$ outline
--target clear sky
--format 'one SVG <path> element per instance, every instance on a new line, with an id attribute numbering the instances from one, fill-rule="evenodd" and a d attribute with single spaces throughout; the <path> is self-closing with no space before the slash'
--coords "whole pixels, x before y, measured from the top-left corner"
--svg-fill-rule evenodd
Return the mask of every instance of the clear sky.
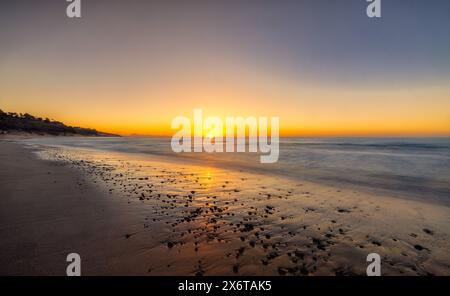
<path id="1" fill-rule="evenodd" d="M 369 19 L 365 12 L 367 4 L 366 0 L 297 0 L 293 1 L 235 0 L 220 1 L 82 0 L 82 19 L 70 19 L 65 16 L 66 1 L 62 0 L 0 1 L 0 109 L 49 117 L 71 124 L 124 134 L 170 134 L 171 119 L 178 115 L 192 116 L 193 108 L 202 108 L 206 116 L 279 116 L 282 135 L 450 135 L 450 0 L 382 0 L 382 19 Z"/>

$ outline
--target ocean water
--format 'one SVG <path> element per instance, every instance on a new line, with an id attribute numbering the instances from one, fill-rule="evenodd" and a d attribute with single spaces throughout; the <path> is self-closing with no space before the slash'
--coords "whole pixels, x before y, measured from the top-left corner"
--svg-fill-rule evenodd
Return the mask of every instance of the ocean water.
<path id="1" fill-rule="evenodd" d="M 342 186 L 356 186 L 363 189 L 377 191 L 383 190 L 400 197 L 408 197 L 450 203 L 450 138 L 281 138 L 279 160 L 272 164 L 261 164 L 259 155 L 255 153 L 172 153 L 169 137 L 133 137 L 111 138 L 61 137 L 41 137 L 24 140 L 27 144 L 88 149 L 96 149 L 163 158 L 169 161 L 188 162 L 238 170 L 280 175 L 301 180 L 315 181 Z"/>

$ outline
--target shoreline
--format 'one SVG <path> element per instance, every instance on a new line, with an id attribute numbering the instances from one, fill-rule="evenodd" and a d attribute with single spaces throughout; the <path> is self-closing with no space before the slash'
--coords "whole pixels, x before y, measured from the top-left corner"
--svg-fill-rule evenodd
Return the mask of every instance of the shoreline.
<path id="1" fill-rule="evenodd" d="M 364 274 L 366 265 L 365 256 L 371 252 L 379 252 L 385 262 L 384 273 L 389 275 L 412 274 L 450 274 L 449 257 L 447 253 L 450 230 L 448 225 L 449 211 L 447 207 L 406 200 L 400 200 L 387 196 L 375 196 L 348 189 L 278 178 L 185 164 L 179 165 L 118 156 L 102 152 L 86 154 L 62 149 L 43 149 L 43 154 L 56 161 L 37 159 L 30 150 L 18 144 L 0 141 L 1 151 L 0 187 L 6 197 L 1 201 L 2 221 L 0 250 L 1 274 L 65 274 L 65 255 L 80 248 L 82 260 L 82 274 L 215 275 L 309 275 Z M 10 252 L 17 254 L 20 258 L 9 257 Z"/>
<path id="2" fill-rule="evenodd" d="M 443 178 L 435 179 L 426 176 L 419 178 L 407 174 L 403 175 L 375 172 L 369 176 L 356 170 L 352 171 L 350 167 L 345 173 L 322 168 L 308 167 L 300 167 L 294 172 L 278 165 L 265 165 L 234 162 L 223 155 L 211 157 L 206 153 L 204 158 L 195 153 L 170 153 L 155 151 L 146 152 L 138 149 L 127 152 L 119 149 L 108 149 L 111 147 L 79 146 L 71 146 L 72 142 L 67 144 L 49 143 L 27 143 L 28 139 L 24 139 L 26 144 L 37 147 L 61 147 L 65 149 L 82 150 L 97 152 L 107 152 L 113 154 L 124 154 L 126 158 L 131 157 L 157 161 L 168 162 L 175 164 L 183 163 L 194 166 L 212 166 L 218 169 L 237 171 L 251 174 L 264 175 L 269 177 L 274 175 L 297 182 L 305 181 L 326 186 L 344 187 L 351 190 L 356 190 L 370 195 L 391 196 L 402 199 L 447 206 L 450 207 L 450 183 Z M 98 137 L 88 137 L 94 139 Z M 80 137 L 82 139 L 87 137 Z"/>

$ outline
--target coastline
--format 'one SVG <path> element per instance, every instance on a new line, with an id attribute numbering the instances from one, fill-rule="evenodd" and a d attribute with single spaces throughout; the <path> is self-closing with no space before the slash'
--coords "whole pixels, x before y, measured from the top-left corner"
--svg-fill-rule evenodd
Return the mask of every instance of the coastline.
<path id="1" fill-rule="evenodd" d="M 402 275 L 450 274 L 448 249 L 450 232 L 448 207 L 398 199 L 388 196 L 376 196 L 358 191 L 308 182 L 295 182 L 281 178 L 192 165 L 183 163 L 179 165 L 126 157 L 122 154 L 69 152 L 63 149 L 43 149 L 40 159 L 20 144 L 0 141 L 0 189 L 4 194 L 0 205 L 2 224 L 0 250 L 1 274 L 65 274 L 65 255 L 78 251 L 82 258 L 82 274 L 196 275 L 320 275 L 365 274 L 367 253 L 378 252 L 384 260 L 383 272 L 388 275 Z"/>
<path id="2" fill-rule="evenodd" d="M 86 149 L 94 151 L 103 151 L 124 153 L 125 157 L 140 155 L 144 159 L 175 163 L 187 163 L 197 166 L 211 166 L 232 171 L 241 171 L 246 173 L 287 178 L 299 182 L 308 181 L 327 186 L 346 187 L 352 190 L 363 191 L 370 195 L 385 196 L 415 200 L 427 203 L 431 202 L 450 206 L 450 170 L 450 159 L 448 155 L 450 148 L 450 138 L 435 139 L 423 138 L 372 138 L 350 139 L 329 138 L 325 139 L 303 138 L 281 138 L 280 145 L 281 150 L 280 160 L 275 164 L 259 164 L 258 154 L 246 153 L 174 153 L 170 150 L 170 137 L 126 137 L 122 138 L 74 137 L 40 137 L 23 139 L 26 144 L 36 147 L 63 147 L 69 149 Z"/>

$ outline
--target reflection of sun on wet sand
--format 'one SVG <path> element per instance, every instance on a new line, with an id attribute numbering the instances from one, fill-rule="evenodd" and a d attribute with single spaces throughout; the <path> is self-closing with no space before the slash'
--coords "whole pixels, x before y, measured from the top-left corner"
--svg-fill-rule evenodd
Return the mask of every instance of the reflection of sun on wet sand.
<path id="1" fill-rule="evenodd" d="M 122 200 L 123 210 L 139 216 L 140 224 L 120 225 L 121 229 L 127 229 L 122 238 L 132 246 L 135 240 L 140 246 L 139 252 L 128 252 L 124 249 L 125 256 L 120 260 L 140 261 L 134 272 L 153 275 L 170 274 L 195 274 L 216 275 L 221 274 L 262 275 L 326 275 L 365 274 L 367 254 L 374 252 L 379 253 L 382 259 L 382 271 L 384 275 L 407 274 L 450 274 L 448 207 L 393 198 L 388 196 L 374 196 L 348 189 L 236 171 L 169 162 L 138 156 L 130 157 L 125 154 L 54 148 L 38 151 L 42 158 L 61 161 L 86 173 L 88 179 L 98 184 L 112 198 Z"/>
<path id="2" fill-rule="evenodd" d="M 38 150 L 39 157 L 52 161 L 33 160 L 37 167 L 49 172 L 41 176 L 42 189 L 48 188 L 51 197 L 41 193 L 39 202 L 19 190 L 15 194 L 30 211 L 40 203 L 49 208 L 45 218 L 33 214 L 33 230 L 21 232 L 23 242 L 31 233 L 36 240 L 24 245 L 19 242 L 14 245 L 16 252 L 33 250 L 34 243 L 48 259 L 56 253 L 81 252 L 84 274 L 209 275 L 330 275 L 365 274 L 367 254 L 374 252 L 379 253 L 382 259 L 382 273 L 386 275 L 408 274 L 450 274 L 449 257 L 450 212 L 448 207 L 359 192 L 346 188 L 335 187 L 271 176 L 214 168 L 135 155 L 66 148 L 46 148 Z M 52 172 L 60 175 L 62 171 L 75 174 L 77 181 L 71 184 L 52 184 Z M 22 273 L 29 274 L 34 272 L 24 263 Z M 26 153 L 19 149 L 8 149 L 9 153 Z M 59 269 L 49 267 L 56 274 L 65 272 Z M 72 196 L 71 202 L 65 205 L 68 193 Z M 7 225 L 14 228 L 19 224 L 15 222 Z M 2 258 L 7 257 L 2 246 Z M 47 205 L 45 199 L 52 199 Z"/>

